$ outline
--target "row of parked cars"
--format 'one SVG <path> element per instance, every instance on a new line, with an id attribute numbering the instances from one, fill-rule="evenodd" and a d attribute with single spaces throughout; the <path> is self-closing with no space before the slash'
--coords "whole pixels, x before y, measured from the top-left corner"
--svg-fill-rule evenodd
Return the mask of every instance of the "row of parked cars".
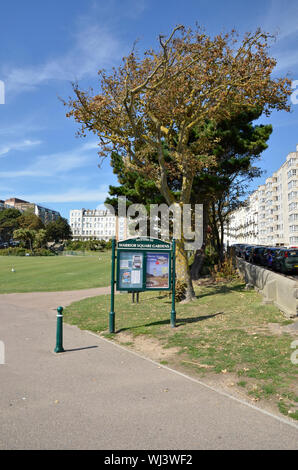
<path id="1" fill-rule="evenodd" d="M 283 273 L 283 274 L 298 273 L 298 248 L 276 247 L 261 246 L 242 244 L 235 244 L 233 246 L 235 250 L 236 256 L 240 257 L 249 262 L 258 265 Z"/>
<path id="2" fill-rule="evenodd" d="M 18 241 L 11 240 L 8 242 L 4 242 L 0 241 L 0 249 L 2 249 L 10 247 L 14 247 L 19 246 L 20 242 Z"/>

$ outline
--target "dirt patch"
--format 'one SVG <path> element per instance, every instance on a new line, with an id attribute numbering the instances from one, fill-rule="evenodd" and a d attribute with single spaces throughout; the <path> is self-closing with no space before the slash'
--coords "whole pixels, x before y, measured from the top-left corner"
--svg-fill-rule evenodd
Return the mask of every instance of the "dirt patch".
<path id="1" fill-rule="evenodd" d="M 171 368 L 194 378 L 211 387 L 236 398 L 251 403 L 260 408 L 277 415 L 281 415 L 277 408 L 276 397 L 261 400 L 248 394 L 248 390 L 256 390 L 256 384 L 253 378 L 244 377 L 249 388 L 244 388 L 240 386 L 241 378 L 237 375 L 224 370 L 217 374 L 211 371 L 212 366 L 194 361 L 190 361 L 187 355 L 181 354 L 180 348 L 164 348 L 162 344 L 156 339 L 143 335 L 134 336 L 128 332 L 119 332 L 114 340 L 127 348 L 137 352 L 143 356 L 158 362 L 167 364 Z"/>
<path id="2" fill-rule="evenodd" d="M 132 349 L 149 358 L 157 362 L 166 361 L 173 357 L 178 351 L 179 353 L 179 348 L 164 348 L 158 340 L 149 337 L 144 335 L 134 336 L 128 332 L 118 332 L 115 339 L 121 344 Z"/>

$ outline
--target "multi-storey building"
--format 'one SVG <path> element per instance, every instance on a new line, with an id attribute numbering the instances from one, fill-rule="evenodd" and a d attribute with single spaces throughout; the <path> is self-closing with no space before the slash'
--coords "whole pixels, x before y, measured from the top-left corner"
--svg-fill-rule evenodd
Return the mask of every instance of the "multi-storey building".
<path id="1" fill-rule="evenodd" d="M 122 240 L 126 238 L 126 217 L 119 217 L 119 218 L 109 211 L 96 209 L 92 210 L 80 209 L 82 210 L 70 210 L 70 224 L 74 240 L 82 240 L 99 239 L 107 241 L 115 237 L 118 240 Z"/>
<path id="2" fill-rule="evenodd" d="M 8 208 L 13 208 L 17 209 L 21 212 L 30 211 L 36 215 L 42 220 L 44 224 L 55 220 L 60 217 L 60 213 L 57 211 L 51 209 L 45 208 L 36 204 L 16 198 L 11 198 L 4 201 L 0 200 L 0 210 Z"/>
<path id="3" fill-rule="evenodd" d="M 298 246 L 298 144 L 295 152 L 291 152 L 287 157 L 285 162 L 273 175 L 266 179 L 265 184 L 258 187 L 245 202 L 245 206 L 241 207 L 232 213 L 228 224 L 226 228 L 225 237 L 227 244 L 240 243 L 283 246 Z"/>

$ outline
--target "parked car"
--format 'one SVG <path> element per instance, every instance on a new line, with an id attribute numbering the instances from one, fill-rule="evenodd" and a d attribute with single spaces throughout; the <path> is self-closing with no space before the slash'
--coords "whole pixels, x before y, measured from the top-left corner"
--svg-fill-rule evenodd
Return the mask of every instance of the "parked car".
<path id="1" fill-rule="evenodd" d="M 241 252 L 242 248 L 246 245 L 240 244 L 235 244 L 231 246 L 235 249 L 235 254 L 237 257 L 241 257 Z"/>
<path id="2" fill-rule="evenodd" d="M 6 242 L 0 242 L 0 249 L 3 248 L 8 248 L 9 244 Z"/>
<path id="3" fill-rule="evenodd" d="M 251 252 L 254 247 L 254 245 L 246 245 L 243 250 L 242 253 L 242 258 L 247 261 L 251 260 L 250 259 L 250 256 Z"/>
<path id="4" fill-rule="evenodd" d="M 269 267 L 270 268 L 275 269 L 275 260 L 276 256 L 280 249 L 279 247 L 266 247 L 264 251 L 262 252 L 260 257 L 261 265 L 265 267 Z"/>
<path id="5" fill-rule="evenodd" d="M 239 244 L 238 246 L 237 244 L 236 251 L 236 256 L 240 257 L 241 258 L 245 259 L 245 254 L 244 252 L 246 248 L 249 245 L 245 244 Z"/>
<path id="6" fill-rule="evenodd" d="M 260 265 L 261 263 L 261 258 L 263 253 L 266 248 L 267 247 L 261 246 L 254 246 L 251 251 L 250 254 L 249 258 L 249 262 Z"/>
<path id="7" fill-rule="evenodd" d="M 283 274 L 287 274 L 293 272 L 298 272 L 298 251 L 297 249 L 289 248 L 281 248 L 278 253 L 276 257 L 274 262 L 274 266 L 276 270 L 282 272 Z"/>
<path id="8" fill-rule="evenodd" d="M 9 245 L 12 247 L 16 247 L 20 245 L 20 241 L 16 241 L 12 240 L 9 242 Z"/>

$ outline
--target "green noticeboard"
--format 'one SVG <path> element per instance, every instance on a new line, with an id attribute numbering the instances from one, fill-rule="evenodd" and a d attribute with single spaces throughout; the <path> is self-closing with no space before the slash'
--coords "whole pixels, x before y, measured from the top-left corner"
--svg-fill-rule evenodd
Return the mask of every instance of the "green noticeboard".
<path id="1" fill-rule="evenodd" d="M 115 333 L 115 312 L 114 308 L 115 300 L 115 286 L 117 291 L 136 292 L 155 290 L 172 290 L 171 326 L 175 328 L 176 322 L 175 299 L 175 240 L 171 243 L 166 242 L 158 239 L 146 238 L 127 239 L 116 244 L 115 238 L 112 242 L 111 285 L 111 304 L 109 316 L 109 333 Z M 115 264 L 116 266 L 116 281 L 115 278 Z"/>
<path id="2" fill-rule="evenodd" d="M 171 281 L 172 262 L 171 257 L 171 244 L 158 239 L 130 239 L 117 243 L 117 264 L 116 287 L 117 291 L 131 291 L 133 292 L 151 290 L 172 290 Z"/>

